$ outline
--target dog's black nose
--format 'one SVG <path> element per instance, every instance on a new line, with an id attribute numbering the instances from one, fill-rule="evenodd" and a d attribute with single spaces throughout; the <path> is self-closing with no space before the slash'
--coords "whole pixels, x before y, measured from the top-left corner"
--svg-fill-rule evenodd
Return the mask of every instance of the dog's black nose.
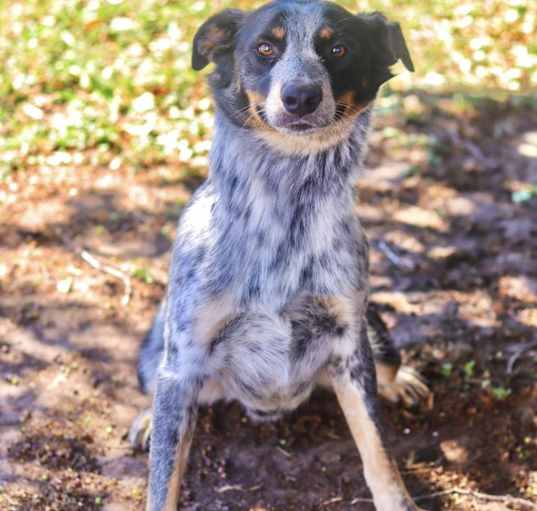
<path id="1" fill-rule="evenodd" d="M 291 83 L 284 86 L 281 94 L 281 98 L 285 108 L 289 113 L 301 116 L 314 112 L 322 101 L 322 89 L 320 85 L 312 84 L 303 85 L 299 84 Z"/>

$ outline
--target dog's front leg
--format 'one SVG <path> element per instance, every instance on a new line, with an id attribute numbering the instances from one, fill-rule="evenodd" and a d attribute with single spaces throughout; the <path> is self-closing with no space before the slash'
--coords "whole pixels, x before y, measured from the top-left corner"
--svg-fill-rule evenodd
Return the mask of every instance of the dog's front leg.
<path id="1" fill-rule="evenodd" d="M 151 435 L 149 492 L 146 511 L 176 511 L 179 497 L 181 484 L 189 452 L 197 416 L 197 398 L 201 384 L 197 378 L 171 369 L 163 365 L 159 372 L 153 404 L 153 427 Z"/>
<path id="2" fill-rule="evenodd" d="M 377 511 L 419 511 L 406 489 L 399 473 L 395 460 L 387 453 L 381 438 L 377 407 L 377 394 L 374 364 L 370 347 L 364 337 L 353 354 L 347 357 L 335 357 L 330 372 L 333 387 L 363 461 L 365 479 L 372 493 Z"/>

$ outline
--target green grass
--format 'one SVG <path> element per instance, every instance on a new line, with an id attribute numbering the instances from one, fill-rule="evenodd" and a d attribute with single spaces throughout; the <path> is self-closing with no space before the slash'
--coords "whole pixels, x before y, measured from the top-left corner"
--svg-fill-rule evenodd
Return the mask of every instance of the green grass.
<path id="1" fill-rule="evenodd" d="M 191 39 L 197 27 L 211 12 L 227 6 L 252 7 L 261 2 L 133 0 L 0 0 L 0 166 L 0 177 L 16 170 L 58 166 L 109 165 L 112 169 L 127 165 L 139 170 L 151 165 L 179 161 L 195 168 L 205 166 L 212 120 L 203 76 L 190 70 Z M 369 2 L 340 2 L 351 10 L 379 9 L 402 22 L 418 69 L 416 74 L 402 73 L 384 93 L 389 95 L 401 88 L 477 89 L 481 95 L 485 88 L 517 93 L 537 87 L 537 44 L 534 37 L 536 21 L 535 9 L 529 9 L 534 0 L 491 0 L 487 2 L 404 0 L 373 0 Z"/>

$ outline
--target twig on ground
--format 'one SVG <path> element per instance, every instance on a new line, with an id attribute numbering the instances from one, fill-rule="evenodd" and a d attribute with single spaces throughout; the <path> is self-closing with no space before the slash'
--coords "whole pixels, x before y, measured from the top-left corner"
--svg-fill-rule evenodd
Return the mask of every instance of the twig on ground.
<path id="1" fill-rule="evenodd" d="M 217 493 L 225 493 L 231 491 L 244 491 L 244 488 L 240 485 L 226 485 L 216 489 Z"/>
<path id="2" fill-rule="evenodd" d="M 93 268 L 97 270 L 110 275 L 122 281 L 124 288 L 124 294 L 121 300 L 122 305 L 126 306 L 129 303 L 132 292 L 132 287 L 130 279 L 127 275 L 117 268 L 101 262 L 94 256 L 86 250 L 82 249 L 79 253 L 80 257 Z"/>
<path id="3" fill-rule="evenodd" d="M 412 271 L 416 269 L 416 264 L 411 260 L 407 257 L 402 257 L 397 254 L 385 241 L 380 241 L 377 243 L 377 247 L 382 253 L 393 265 L 402 270 L 407 271 Z"/>
<path id="4" fill-rule="evenodd" d="M 508 374 L 512 374 L 515 365 L 517 361 L 524 353 L 537 346 L 537 339 L 532 341 L 524 343 L 517 343 L 513 345 L 507 347 L 505 351 L 512 353 L 507 362 L 507 367 L 506 369 Z"/>
<path id="5" fill-rule="evenodd" d="M 353 499 L 350 504 L 353 505 L 357 504 L 358 503 L 372 503 L 374 502 L 373 499 L 367 498 L 358 497 L 354 499 Z"/>
<path id="6" fill-rule="evenodd" d="M 485 156 L 479 147 L 470 141 L 466 139 L 463 143 L 464 147 L 470 154 L 474 159 L 480 161 L 485 168 L 492 168 L 496 166 L 497 162 L 493 159 Z"/>
<path id="7" fill-rule="evenodd" d="M 323 507 L 326 507 L 343 501 L 343 498 L 341 497 L 335 497 L 321 503 L 322 508 Z"/>
<path id="8" fill-rule="evenodd" d="M 529 510 L 537 511 L 537 505 L 526 499 L 510 496 L 512 495 L 493 495 L 484 493 L 477 491 L 456 488 L 451 490 L 440 491 L 432 494 L 416 497 L 415 500 L 424 500 L 438 496 L 454 494 L 475 498 L 480 500 L 484 500 L 492 502 L 500 502 L 504 504 L 517 505 Z"/>
<path id="9" fill-rule="evenodd" d="M 59 234 L 64 244 L 73 252 L 89 265 L 96 270 L 114 277 L 122 282 L 124 287 L 124 293 L 120 303 L 125 306 L 129 304 L 132 293 L 132 285 L 129 276 L 119 269 L 108 264 L 105 264 L 100 261 L 86 249 L 78 247 L 64 236 L 60 232 Z"/>
<path id="10" fill-rule="evenodd" d="M 459 134 L 457 130 L 449 129 L 445 131 L 452 144 L 456 147 L 463 147 L 470 155 L 473 159 L 481 163 L 484 168 L 494 168 L 497 163 L 494 159 L 485 156 L 479 147 L 468 139 L 462 138 Z"/>
<path id="11" fill-rule="evenodd" d="M 288 458 L 291 458 L 292 456 L 293 455 L 281 447 L 279 446 L 277 446 L 276 449 L 282 453 L 282 454 Z"/>
<path id="12" fill-rule="evenodd" d="M 474 498 L 480 500 L 485 500 L 491 502 L 498 502 L 507 505 L 516 505 L 521 507 L 526 510 L 537 511 L 537 504 L 525 499 L 508 495 L 493 495 L 471 490 L 467 490 L 459 488 L 455 488 L 453 489 L 439 491 L 424 495 L 414 497 L 415 502 L 416 501 L 432 499 L 438 497 L 452 495 L 459 495 Z M 356 498 L 351 501 L 351 505 L 359 503 L 373 503 L 373 499 L 363 498 Z"/>
<path id="13" fill-rule="evenodd" d="M 244 491 L 253 492 L 258 490 L 263 486 L 261 485 L 257 485 L 247 488 L 242 487 L 244 486 L 238 485 L 225 485 L 215 490 L 219 493 L 225 493 L 231 491 Z"/>

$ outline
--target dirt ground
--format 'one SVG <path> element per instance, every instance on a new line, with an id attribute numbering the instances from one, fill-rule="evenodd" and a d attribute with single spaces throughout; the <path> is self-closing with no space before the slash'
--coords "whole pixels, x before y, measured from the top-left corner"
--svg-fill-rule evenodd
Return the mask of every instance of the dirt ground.
<path id="1" fill-rule="evenodd" d="M 425 374 L 435 398 L 414 409 L 385 405 L 387 437 L 411 491 L 425 510 L 478 510 L 537 509 L 537 198 L 526 191 L 537 184 L 537 113 L 483 102 L 470 111 L 458 111 L 453 100 L 421 98 L 419 115 L 404 121 L 397 113 L 377 118 L 358 206 L 372 243 L 372 296 L 404 352 L 405 360 Z M 0 185 L 0 487 L 0 510 L 74 511 L 143 509 L 148 456 L 131 451 L 125 436 L 131 420 L 149 402 L 137 389 L 135 362 L 137 348 L 164 291 L 170 244 L 180 209 L 199 180 L 178 166 L 143 170 L 98 168 L 77 169 L 57 166 L 30 173 L 19 172 Z M 182 499 L 184 510 L 329 510 L 374 510 L 362 476 L 361 463 L 334 397 L 320 393 L 285 420 L 273 424 L 253 425 L 236 403 L 220 404 L 201 413 Z"/>

